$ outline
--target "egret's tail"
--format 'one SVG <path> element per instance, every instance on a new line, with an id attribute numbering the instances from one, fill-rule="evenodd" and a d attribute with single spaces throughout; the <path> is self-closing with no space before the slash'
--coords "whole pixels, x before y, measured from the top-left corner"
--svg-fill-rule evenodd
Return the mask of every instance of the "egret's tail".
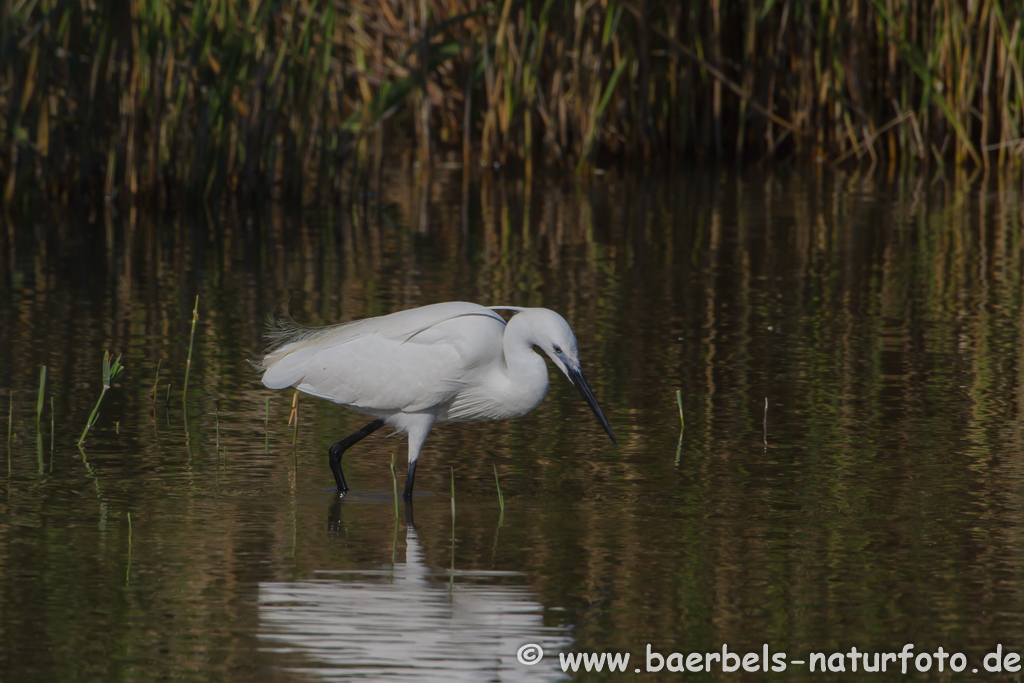
<path id="1" fill-rule="evenodd" d="M 342 344 L 364 335 L 370 328 L 373 319 L 355 321 L 320 327 L 307 327 L 296 322 L 283 311 L 269 317 L 265 339 L 267 343 L 266 353 L 250 362 L 257 371 L 263 373 L 262 383 L 269 388 L 280 389 L 297 385 L 306 377 L 310 360 L 323 348 Z"/>
<path id="2" fill-rule="evenodd" d="M 294 385 L 289 379 L 300 379 L 288 377 L 293 374 L 289 369 L 282 367 L 282 363 L 287 366 L 293 365 L 285 360 L 296 350 L 307 345 L 303 343 L 321 336 L 328 328 L 314 328 L 303 326 L 282 311 L 268 317 L 267 330 L 264 336 L 267 344 L 264 354 L 248 361 L 255 370 L 263 374 L 263 383 L 270 388 L 283 388 Z"/>

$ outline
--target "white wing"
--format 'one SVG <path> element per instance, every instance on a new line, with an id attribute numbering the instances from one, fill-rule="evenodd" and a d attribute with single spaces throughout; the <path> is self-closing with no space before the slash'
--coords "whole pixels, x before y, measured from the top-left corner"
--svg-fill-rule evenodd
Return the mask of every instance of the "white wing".
<path id="1" fill-rule="evenodd" d="M 410 411 L 423 410 L 450 401 L 468 380 L 470 374 L 502 355 L 501 338 L 505 323 L 500 316 L 484 307 L 464 302 L 449 302 L 319 329 L 285 326 L 280 327 L 278 343 L 256 366 L 264 371 L 263 384 L 272 389 L 294 387 L 304 392 L 364 411 Z"/>

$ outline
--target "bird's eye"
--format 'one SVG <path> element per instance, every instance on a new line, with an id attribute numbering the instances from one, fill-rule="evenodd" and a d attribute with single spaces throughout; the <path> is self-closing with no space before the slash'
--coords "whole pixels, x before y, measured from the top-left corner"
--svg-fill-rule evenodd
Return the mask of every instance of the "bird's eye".
<path id="1" fill-rule="evenodd" d="M 553 351 L 557 354 L 561 354 L 562 350 L 560 346 L 556 344 L 554 345 L 553 346 Z"/>

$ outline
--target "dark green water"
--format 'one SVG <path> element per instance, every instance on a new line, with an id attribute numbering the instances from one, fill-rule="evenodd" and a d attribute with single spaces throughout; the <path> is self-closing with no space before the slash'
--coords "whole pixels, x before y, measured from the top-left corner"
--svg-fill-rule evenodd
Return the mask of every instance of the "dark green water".
<path id="1" fill-rule="evenodd" d="M 968 674 L 989 651 L 1020 652 L 1024 639 L 1024 304 L 1024 200 L 1017 184 L 873 176 L 688 174 L 668 180 L 600 178 L 590 187 L 490 179 L 468 184 L 440 173 L 424 188 L 398 172 L 358 206 L 160 219 L 116 217 L 12 225 L 0 268 L 0 433 L 14 432 L 0 468 L 0 681 L 557 680 L 560 652 L 632 653 L 627 673 L 590 673 L 588 680 L 679 680 L 685 673 L 645 671 L 647 644 L 657 653 L 784 652 L 790 665 L 776 677 L 816 681 L 836 674 L 809 673 L 811 653 L 886 652 L 963 652 Z M 338 503 L 326 459 L 326 447 L 366 422 L 317 399 L 300 398 L 298 431 L 288 426 L 292 393 L 265 390 L 245 360 L 260 352 L 263 321 L 281 303 L 302 323 L 325 324 L 446 300 L 554 308 L 573 324 L 588 378 L 619 439 L 613 447 L 575 390 L 558 374 L 542 407 L 515 422 L 441 427 L 431 434 L 418 467 L 413 529 L 394 516 L 390 456 L 404 476 L 406 444 L 379 431 L 345 455 L 351 494 Z M 121 354 L 126 370 L 109 391 L 83 453 L 74 446 L 100 391 L 103 350 Z M 187 405 L 181 401 L 194 296 L 201 298 Z M 534 668 L 515 661 L 522 644 L 540 643 L 548 655 Z M 45 411 L 37 428 L 35 412 L 40 365 L 48 366 Z M 500 517 L 493 467 L 498 469 L 507 508 Z M 676 390 L 681 390 L 686 423 L 681 435 Z M 715 664 L 713 678 L 741 678 Z"/>

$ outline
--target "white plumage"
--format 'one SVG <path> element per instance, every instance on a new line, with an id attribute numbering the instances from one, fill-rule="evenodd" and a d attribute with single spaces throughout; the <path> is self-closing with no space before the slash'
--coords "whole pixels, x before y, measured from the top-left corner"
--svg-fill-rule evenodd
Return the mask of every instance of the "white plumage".
<path id="1" fill-rule="evenodd" d="M 293 387 L 308 394 L 329 400 L 375 421 L 330 448 L 330 463 L 340 492 L 347 490 L 339 461 L 344 450 L 385 424 L 409 435 L 409 464 L 404 497 L 411 497 L 416 462 L 426 436 L 435 423 L 502 420 L 526 414 L 542 402 L 548 387 L 548 372 L 542 357 L 533 351 L 534 345 L 549 357 L 580 391 L 613 441 L 614 436 L 580 369 L 576 339 L 567 322 L 558 314 L 546 308 L 487 307 L 465 302 L 447 302 L 323 328 L 306 328 L 286 319 L 276 321 L 268 337 L 271 347 L 255 364 L 266 387 L 274 389 Z M 516 311 L 507 323 L 495 310 Z"/>

